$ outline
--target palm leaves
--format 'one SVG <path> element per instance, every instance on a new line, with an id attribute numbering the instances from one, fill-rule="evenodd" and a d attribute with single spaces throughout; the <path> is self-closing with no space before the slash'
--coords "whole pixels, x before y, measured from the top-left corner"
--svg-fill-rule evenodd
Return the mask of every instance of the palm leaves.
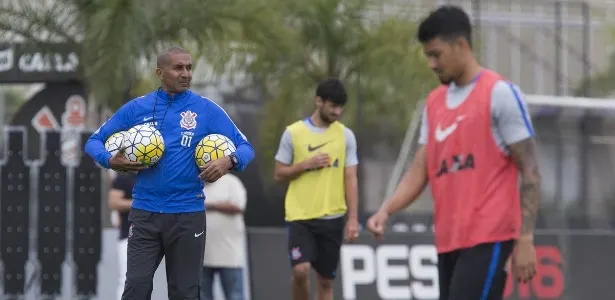
<path id="1" fill-rule="evenodd" d="M 379 137 L 378 142 L 398 143 L 417 101 L 437 83 L 425 64 L 420 46 L 415 40 L 415 22 L 407 15 L 387 15 L 382 12 L 385 2 L 372 0 L 315 0 L 302 2 L 282 0 L 56 0 L 15 0 L 7 4 L 0 4 L 0 37 L 40 42 L 61 41 L 80 45 L 83 76 L 98 102 L 114 107 L 123 101 L 130 90 L 141 90 L 154 83 L 146 77 L 152 72 L 143 68 L 144 62 L 149 62 L 160 48 L 170 43 L 180 43 L 198 52 L 214 75 L 247 74 L 252 83 L 265 91 L 267 97 L 257 146 L 264 166 L 272 165 L 274 148 L 285 126 L 313 108 L 314 89 L 317 82 L 328 76 L 338 77 L 344 81 L 351 95 L 345 121 L 352 127 L 357 124 L 358 103 L 361 99 L 361 128 Z"/>
<path id="2" fill-rule="evenodd" d="M 140 80 L 141 73 L 138 67 L 144 61 L 150 61 L 161 48 L 173 42 L 194 44 L 202 55 L 224 53 L 222 44 L 234 39 L 241 34 L 265 28 L 261 23 L 266 14 L 260 13 L 265 5 L 246 0 L 211 0 L 207 1 L 189 0 L 57 0 L 53 1 L 23 0 L 15 1 L 0 5 L 0 38 L 8 40 L 23 40 L 36 43 L 49 42 L 66 42 L 80 46 L 82 73 L 90 90 L 99 102 L 113 106 L 122 103 L 133 82 Z M 230 58 L 220 55 L 214 61 L 213 67 L 222 70 Z"/>
<path id="3" fill-rule="evenodd" d="M 245 51 L 244 56 L 251 58 L 245 60 L 243 67 L 256 82 L 265 82 L 267 91 L 271 100 L 266 105 L 257 147 L 264 166 L 272 165 L 275 147 L 285 126 L 313 109 L 314 90 L 317 82 L 328 76 L 338 77 L 344 81 L 351 95 L 345 118 L 350 127 L 357 125 L 357 96 L 361 95 L 362 128 L 370 134 L 378 135 L 378 143 L 384 142 L 399 143 L 405 131 L 416 102 L 425 96 L 426 92 L 437 84 L 422 55 L 420 45 L 415 41 L 416 25 L 408 16 L 388 16 L 375 20 L 369 20 L 370 16 L 375 18 L 384 16 L 379 9 L 385 4 L 380 1 L 360 0 L 316 0 L 300 2 L 280 0 L 271 5 L 280 13 L 280 18 L 271 21 L 276 23 L 277 39 L 265 42 L 249 43 L 243 48 L 237 48 L 238 53 Z"/>
<path id="4" fill-rule="evenodd" d="M 56 5 L 51 1 L 14 1 L 5 1 L 0 7 L 0 37 L 7 40 L 13 40 L 26 41 L 34 43 L 40 43 L 49 41 L 70 43 L 77 44 L 77 39 L 80 33 L 78 29 L 75 11 L 75 7 L 67 7 L 63 5 Z"/>
<path id="5" fill-rule="evenodd" d="M 615 90 L 612 83 L 615 76 L 615 53 L 610 54 L 610 61 L 608 67 L 604 70 L 593 75 L 589 77 L 583 78 L 579 84 L 574 91 L 575 96 L 594 97 L 603 98 L 608 97 L 612 97 Z"/>

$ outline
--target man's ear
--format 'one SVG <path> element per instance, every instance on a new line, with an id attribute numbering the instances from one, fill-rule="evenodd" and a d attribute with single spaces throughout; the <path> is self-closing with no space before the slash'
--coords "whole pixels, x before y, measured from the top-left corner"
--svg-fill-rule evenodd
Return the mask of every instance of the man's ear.
<path id="1" fill-rule="evenodd" d="M 163 73 L 162 69 L 158 68 L 155 71 L 157 77 L 161 80 L 163 79 Z"/>
<path id="2" fill-rule="evenodd" d="M 315 99 L 316 108 L 317 107 L 322 107 L 320 106 L 324 105 L 324 101 L 320 96 L 316 96 Z"/>
<path id="3" fill-rule="evenodd" d="M 455 45 L 456 45 L 458 49 L 470 49 L 471 51 L 471 47 L 467 40 L 463 37 L 457 37 L 455 40 Z"/>

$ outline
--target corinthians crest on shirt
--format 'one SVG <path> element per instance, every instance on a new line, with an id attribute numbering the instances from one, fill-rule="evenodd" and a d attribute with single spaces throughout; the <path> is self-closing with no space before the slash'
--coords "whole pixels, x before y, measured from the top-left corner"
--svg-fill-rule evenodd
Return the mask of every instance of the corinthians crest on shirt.
<path id="1" fill-rule="evenodd" d="M 179 115 L 181 115 L 180 126 L 185 129 L 187 130 L 191 130 L 196 128 L 196 123 L 197 125 L 196 118 L 197 114 L 189 110 L 184 112 L 183 112 Z"/>

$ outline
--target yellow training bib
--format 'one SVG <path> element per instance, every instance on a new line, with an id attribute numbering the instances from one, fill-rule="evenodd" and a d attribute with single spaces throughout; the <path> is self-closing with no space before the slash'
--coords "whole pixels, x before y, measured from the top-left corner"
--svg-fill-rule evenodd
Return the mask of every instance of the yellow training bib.
<path id="1" fill-rule="evenodd" d="M 305 171 L 298 177 L 291 181 L 285 199 L 285 217 L 286 221 L 313 219 L 331 215 L 342 214 L 346 212 L 344 171 L 346 150 L 346 144 L 344 132 L 345 126 L 338 122 L 332 123 L 325 132 L 314 132 L 301 120 L 288 126 L 293 146 L 293 164 L 309 159 L 319 153 L 326 153 L 331 157 L 329 166 L 321 169 Z"/>

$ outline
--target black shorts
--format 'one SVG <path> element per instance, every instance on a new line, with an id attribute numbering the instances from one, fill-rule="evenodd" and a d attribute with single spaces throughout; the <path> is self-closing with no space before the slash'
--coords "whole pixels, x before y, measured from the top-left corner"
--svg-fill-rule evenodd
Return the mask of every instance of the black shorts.
<path id="1" fill-rule="evenodd" d="M 440 254 L 438 256 L 439 286 L 440 284 L 440 300 L 502 300 L 506 283 L 507 275 L 505 268 L 506 263 L 512 251 L 514 245 L 514 241 L 501 242 L 480 244 L 473 247 Z"/>
<path id="2" fill-rule="evenodd" d="M 288 232 L 288 248 L 290 261 L 293 267 L 299 263 L 310 262 L 314 270 L 322 277 L 330 279 L 335 278 L 340 256 L 340 251 L 343 240 L 343 235 L 345 224 L 345 217 L 339 217 L 332 219 L 321 219 L 303 220 L 287 222 Z"/>

